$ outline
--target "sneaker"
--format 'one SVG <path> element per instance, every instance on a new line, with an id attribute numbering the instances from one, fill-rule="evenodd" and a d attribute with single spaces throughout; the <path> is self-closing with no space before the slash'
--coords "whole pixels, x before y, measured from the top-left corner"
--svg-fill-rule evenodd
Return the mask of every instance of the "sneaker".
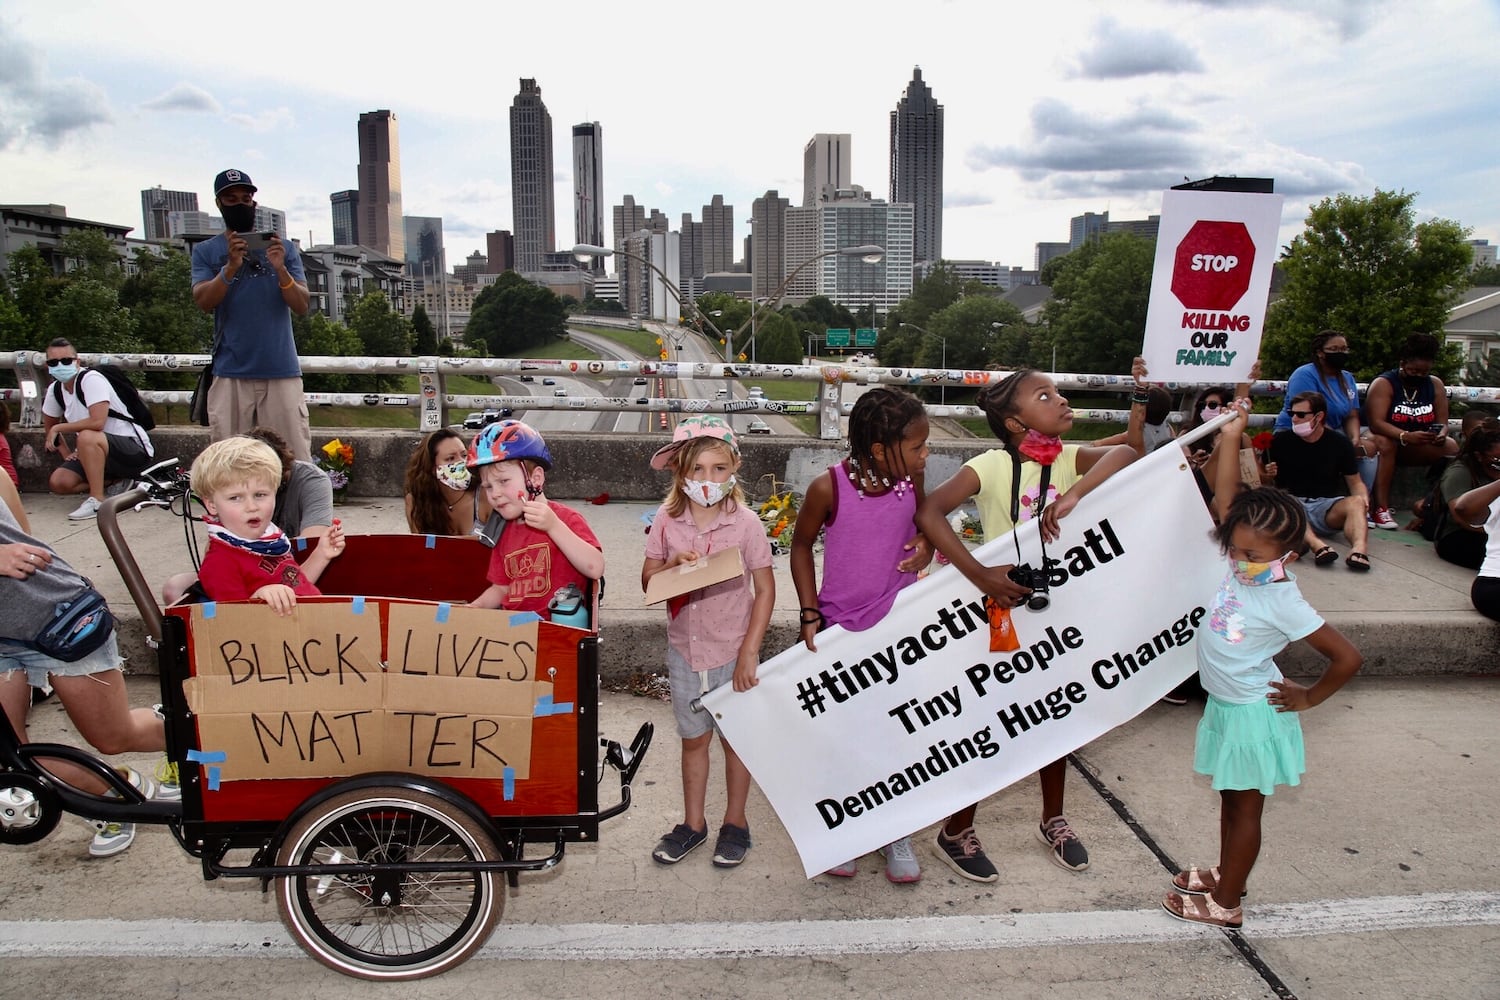
<path id="1" fill-rule="evenodd" d="M 858 859 L 854 859 L 835 866 L 827 870 L 824 874 L 844 878 L 851 878 L 857 875 L 858 871 Z"/>
<path id="2" fill-rule="evenodd" d="M 106 498 L 115 496 L 128 491 L 136 486 L 134 480 L 127 478 L 118 480 L 107 486 L 104 491 Z"/>
<path id="3" fill-rule="evenodd" d="M 752 844 L 748 828 L 743 828 L 727 823 L 721 826 L 718 836 L 712 861 L 714 866 L 722 868 L 738 867 L 744 861 Z"/>
<path id="4" fill-rule="evenodd" d="M 157 784 L 155 799 L 159 801 L 181 801 L 181 792 L 178 763 L 170 761 L 164 754 L 153 773 Z"/>
<path id="5" fill-rule="evenodd" d="M 652 853 L 652 858 L 659 863 L 667 865 L 675 864 L 680 861 L 689 853 L 705 842 L 707 837 L 707 831 L 698 831 L 685 824 L 678 824 L 671 832 L 661 838 Z"/>
<path id="6" fill-rule="evenodd" d="M 1187 705 L 1188 699 L 1183 695 L 1173 691 L 1162 697 L 1160 701 L 1165 704 L 1177 706 Z"/>
<path id="7" fill-rule="evenodd" d="M 67 515 L 70 520 L 77 520 L 92 519 L 96 517 L 101 501 L 93 497 L 89 496 L 74 510 Z"/>
<path id="8" fill-rule="evenodd" d="M 909 836 L 893 842 L 880 850 L 886 861 L 886 877 L 892 884 L 910 884 L 920 881 L 921 871 Z"/>
<path id="9" fill-rule="evenodd" d="M 1058 816 L 1039 825 L 1037 829 L 1037 836 L 1040 841 L 1049 847 L 1049 856 L 1054 863 L 1065 869 L 1076 872 L 1086 869 L 1089 864 L 1088 853 L 1064 817 Z"/>
<path id="10" fill-rule="evenodd" d="M 90 825 L 96 830 L 95 835 L 89 846 L 89 856 L 100 858 L 109 857 L 119 854 L 131 846 L 136 835 L 136 823 L 99 820 L 90 820 Z M 131 786 L 141 791 L 147 799 L 153 798 L 155 787 L 152 781 L 131 767 L 127 766 L 123 768 L 125 778 Z"/>
<path id="11" fill-rule="evenodd" d="M 1372 509 L 1367 519 L 1368 526 L 1387 530 L 1396 530 L 1398 525 L 1391 512 L 1390 507 L 1377 507 Z"/>
<path id="12" fill-rule="evenodd" d="M 966 829 L 953 839 L 948 838 L 939 826 L 935 841 L 939 857 L 961 876 L 976 882 L 991 883 L 998 880 L 998 871 L 986 856 L 972 826 Z"/>

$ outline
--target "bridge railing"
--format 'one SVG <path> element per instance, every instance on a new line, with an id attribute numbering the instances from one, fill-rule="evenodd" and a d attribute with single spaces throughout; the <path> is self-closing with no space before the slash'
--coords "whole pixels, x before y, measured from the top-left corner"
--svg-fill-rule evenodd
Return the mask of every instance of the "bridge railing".
<path id="1" fill-rule="evenodd" d="M 463 420 L 453 414 L 490 408 L 569 411 L 818 415 L 820 438 L 840 438 L 839 418 L 848 414 L 858 393 L 843 390 L 879 384 L 910 388 L 976 388 L 1008 377 L 1010 370 L 968 370 L 836 364 L 782 364 L 693 361 L 414 357 L 347 357 L 306 356 L 299 359 L 304 374 L 389 375 L 416 376 L 415 392 L 307 392 L 307 406 L 390 407 L 415 411 L 423 433 Z M 20 427 L 40 426 L 42 394 L 50 388 L 43 352 L 21 351 L 0 355 L 0 369 L 13 369 L 18 387 L 0 390 L 0 399 L 21 401 Z M 545 378 L 583 379 L 601 383 L 602 394 L 455 393 L 448 390 L 448 379 L 456 376 L 489 379 L 510 378 L 520 385 L 542 385 Z M 112 363 L 126 370 L 199 373 L 209 364 L 209 355 L 131 354 L 79 354 L 85 364 Z M 1051 376 L 1062 392 L 1129 393 L 1131 376 L 1056 372 Z M 761 386 L 765 395 L 710 399 L 682 394 L 689 381 L 741 382 Z M 1500 388 L 1448 385 L 1448 399 L 1470 403 L 1500 403 Z M 938 417 L 983 419 L 985 413 L 977 406 L 962 404 L 926 404 L 928 414 Z M 148 403 L 167 405 L 190 404 L 192 389 L 146 389 L 141 394 Z M 776 382 L 815 382 L 820 387 L 813 400 L 776 398 Z M 1077 420 L 1126 423 L 1129 409 L 1074 408 Z M 1267 379 L 1253 384 L 1252 395 L 1281 396 L 1287 383 Z M 1205 383 L 1161 383 L 1170 392 L 1192 392 Z M 1252 426 L 1269 426 L 1273 416 L 1253 414 Z M 623 395 L 613 381 L 632 379 Z M 653 380 L 646 388 L 633 385 L 639 376 Z"/>

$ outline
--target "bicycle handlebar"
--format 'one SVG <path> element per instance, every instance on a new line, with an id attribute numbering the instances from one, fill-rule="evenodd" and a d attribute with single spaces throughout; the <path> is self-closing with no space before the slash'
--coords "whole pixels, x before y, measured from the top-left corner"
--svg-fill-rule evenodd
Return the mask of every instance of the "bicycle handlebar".
<path id="1" fill-rule="evenodd" d="M 117 519 L 118 512 L 126 507 L 169 506 L 174 499 L 185 494 L 188 489 L 188 480 L 175 457 L 158 463 L 143 471 L 134 488 L 105 500 L 98 510 L 97 524 L 107 550 L 120 573 L 154 643 L 160 643 L 162 610 L 124 538 Z"/>

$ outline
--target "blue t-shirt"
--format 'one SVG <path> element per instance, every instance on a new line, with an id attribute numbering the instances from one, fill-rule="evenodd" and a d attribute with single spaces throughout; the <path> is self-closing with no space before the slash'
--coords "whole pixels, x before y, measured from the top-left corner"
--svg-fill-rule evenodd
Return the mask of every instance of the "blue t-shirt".
<path id="1" fill-rule="evenodd" d="M 301 375 L 291 324 L 291 311 L 284 300 L 276 274 L 263 251 L 248 251 L 243 265 L 227 289 L 224 299 L 213 311 L 217 348 L 214 353 L 214 377 L 254 379 L 294 378 Z M 217 276 L 228 262 L 227 238 L 221 233 L 192 248 L 192 283 L 196 285 Z M 306 282 L 297 246 L 284 240 L 286 268 L 294 281 Z"/>
<path id="2" fill-rule="evenodd" d="M 1263 700 L 1271 690 L 1270 683 L 1283 677 L 1273 658 L 1290 643 L 1304 638 L 1321 628 L 1325 622 L 1303 598 L 1291 572 L 1285 581 L 1256 586 L 1244 585 L 1231 572 L 1227 573 L 1197 633 L 1197 658 L 1203 690 L 1220 700 L 1241 705 Z"/>
<path id="3" fill-rule="evenodd" d="M 1339 372 L 1336 384 L 1331 384 L 1319 371 L 1315 364 L 1310 363 L 1297 368 L 1288 380 L 1284 396 L 1283 408 L 1276 418 L 1275 430 L 1289 430 L 1292 423 L 1289 412 L 1292 398 L 1303 392 L 1315 391 L 1324 396 L 1327 404 L 1325 423 L 1328 428 L 1341 434 L 1345 433 L 1344 423 L 1351 412 L 1358 413 L 1359 405 L 1357 383 L 1353 375 L 1346 371 Z"/>

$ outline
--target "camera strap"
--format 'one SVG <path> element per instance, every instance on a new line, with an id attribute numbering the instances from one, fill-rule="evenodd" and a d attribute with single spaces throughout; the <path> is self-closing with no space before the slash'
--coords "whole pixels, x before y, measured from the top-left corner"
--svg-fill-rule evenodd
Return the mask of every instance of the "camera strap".
<path id="1" fill-rule="evenodd" d="M 1018 565 L 1023 562 L 1016 530 L 1019 526 L 1020 500 L 1020 487 L 1022 460 L 1017 452 L 1009 451 L 1012 458 L 1012 475 L 1010 513 L 1013 541 L 1015 545 Z M 1047 502 L 1047 492 L 1050 485 L 1050 464 L 1043 464 L 1041 468 L 1038 498 L 1033 517 L 1039 517 Z M 1042 553 L 1040 569 L 1046 569 L 1045 542 L 1039 531 L 1039 543 Z"/>

